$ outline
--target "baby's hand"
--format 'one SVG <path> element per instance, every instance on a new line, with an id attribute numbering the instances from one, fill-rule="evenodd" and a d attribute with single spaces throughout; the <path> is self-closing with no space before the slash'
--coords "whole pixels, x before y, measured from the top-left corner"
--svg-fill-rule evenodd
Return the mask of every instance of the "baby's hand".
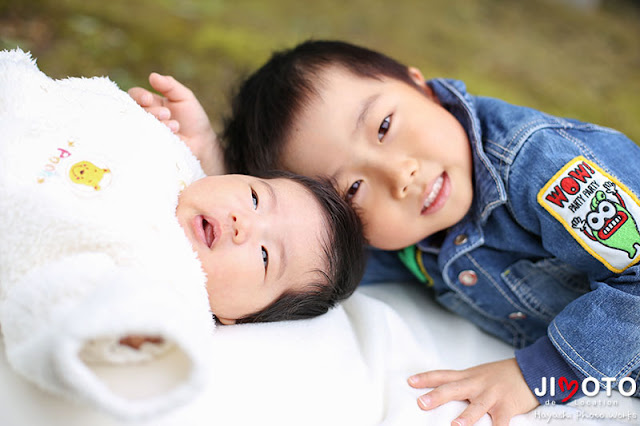
<path id="1" fill-rule="evenodd" d="M 160 337 L 148 337 L 135 335 L 132 335 L 121 338 L 118 344 L 130 347 L 138 351 L 142 345 L 142 344 L 147 343 L 159 344 L 165 341 Z"/>
<path id="2" fill-rule="evenodd" d="M 435 388 L 418 399 L 418 405 L 424 410 L 430 410 L 452 400 L 469 401 L 469 405 L 462 414 L 452 421 L 451 426 L 471 426 L 486 413 L 490 414 L 494 426 L 507 426 L 512 416 L 528 412 L 538 406 L 538 401 L 528 387 L 514 358 L 481 365 L 464 370 L 439 370 L 422 373 L 411 377 L 408 381 L 413 388 Z"/>
<path id="3" fill-rule="evenodd" d="M 168 127 L 182 139 L 200 161 L 204 171 L 209 175 L 223 174 L 224 170 L 222 154 L 217 137 L 212 127 L 204 109 L 191 90 L 170 76 L 166 76 L 155 73 L 150 73 L 149 80 L 152 87 L 162 95 L 158 95 L 139 87 L 130 88 L 128 93 L 136 102 Z"/>

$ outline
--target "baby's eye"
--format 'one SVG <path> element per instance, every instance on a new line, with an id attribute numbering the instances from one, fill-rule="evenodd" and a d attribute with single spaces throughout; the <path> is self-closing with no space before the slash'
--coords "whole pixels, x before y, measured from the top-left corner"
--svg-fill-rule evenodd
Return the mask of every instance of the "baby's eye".
<path id="1" fill-rule="evenodd" d="M 265 271 L 268 269 L 269 257 L 268 252 L 264 246 L 261 247 L 263 263 Z"/>
<path id="2" fill-rule="evenodd" d="M 251 192 L 252 199 L 254 210 L 258 209 L 257 208 L 259 203 L 259 198 L 257 194 L 253 188 L 252 187 Z"/>
<path id="3" fill-rule="evenodd" d="M 362 182 L 362 180 L 358 180 L 351 185 L 346 192 L 345 196 L 346 202 L 350 202 L 356 194 Z"/>
<path id="4" fill-rule="evenodd" d="M 380 142 L 384 138 L 390 127 L 391 115 L 390 115 L 386 117 L 385 117 L 380 126 L 378 130 L 378 139 Z"/>

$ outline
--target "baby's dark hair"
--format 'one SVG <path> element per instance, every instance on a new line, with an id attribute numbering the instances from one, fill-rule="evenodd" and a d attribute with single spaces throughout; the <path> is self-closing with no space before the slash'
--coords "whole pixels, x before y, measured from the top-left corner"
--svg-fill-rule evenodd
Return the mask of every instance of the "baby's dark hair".
<path id="1" fill-rule="evenodd" d="M 317 85 L 323 71 L 333 66 L 339 66 L 359 77 L 378 79 L 388 77 L 415 85 L 409 75 L 407 66 L 381 53 L 340 41 L 308 40 L 291 49 L 275 52 L 265 64 L 244 81 L 233 98 L 231 108 L 231 116 L 226 119 L 222 136 L 226 169 L 231 173 L 255 174 L 265 170 L 281 168 L 280 159 L 284 145 L 297 116 L 317 93 Z"/>
<path id="2" fill-rule="evenodd" d="M 257 174 L 263 178 L 288 178 L 303 185 L 315 198 L 321 206 L 328 231 L 328 240 L 323 248 L 325 269 L 318 271 L 321 278 L 315 282 L 305 283 L 305 291 L 287 291 L 263 310 L 237 320 L 237 323 L 268 322 L 311 318 L 325 313 L 338 302 L 350 296 L 356 288 L 364 273 L 365 257 L 365 241 L 360 221 L 354 211 L 333 187 L 329 181 L 313 179 L 284 171 L 273 171 Z"/>

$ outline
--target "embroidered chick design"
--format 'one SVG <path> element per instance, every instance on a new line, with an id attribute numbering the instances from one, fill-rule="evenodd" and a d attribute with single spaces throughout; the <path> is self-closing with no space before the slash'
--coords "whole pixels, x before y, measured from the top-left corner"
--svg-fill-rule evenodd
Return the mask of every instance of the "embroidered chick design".
<path id="1" fill-rule="evenodd" d="M 81 161 L 72 166 L 69 171 L 69 176 L 73 183 L 86 185 L 92 187 L 98 192 L 101 188 L 99 184 L 105 173 L 110 173 L 110 169 L 101 168 L 88 161 Z"/>

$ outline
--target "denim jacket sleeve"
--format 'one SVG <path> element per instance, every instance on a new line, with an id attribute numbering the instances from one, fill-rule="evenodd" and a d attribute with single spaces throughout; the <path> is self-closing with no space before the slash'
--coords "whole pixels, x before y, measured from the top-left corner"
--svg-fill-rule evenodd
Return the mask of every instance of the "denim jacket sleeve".
<path id="1" fill-rule="evenodd" d="M 360 283 L 362 285 L 366 285 L 378 283 L 393 282 L 413 282 L 417 281 L 413 275 L 401 262 L 396 251 L 387 251 L 378 249 L 371 247 L 367 247 L 367 262 L 364 275 Z"/>
<path id="2" fill-rule="evenodd" d="M 604 388 L 603 378 L 615 378 L 614 385 L 640 365 L 640 214 L 640 148 L 622 134 L 613 130 L 571 120 L 557 119 L 554 125 L 531 125 L 516 133 L 508 149 L 516 154 L 511 159 L 507 155 L 501 168 L 508 195 L 508 207 L 518 223 L 538 238 L 550 255 L 588 274 L 591 290 L 569 303 L 550 323 L 546 336 L 536 343 L 516 352 L 516 357 L 527 382 L 533 391 L 543 377 L 595 377 Z"/>

